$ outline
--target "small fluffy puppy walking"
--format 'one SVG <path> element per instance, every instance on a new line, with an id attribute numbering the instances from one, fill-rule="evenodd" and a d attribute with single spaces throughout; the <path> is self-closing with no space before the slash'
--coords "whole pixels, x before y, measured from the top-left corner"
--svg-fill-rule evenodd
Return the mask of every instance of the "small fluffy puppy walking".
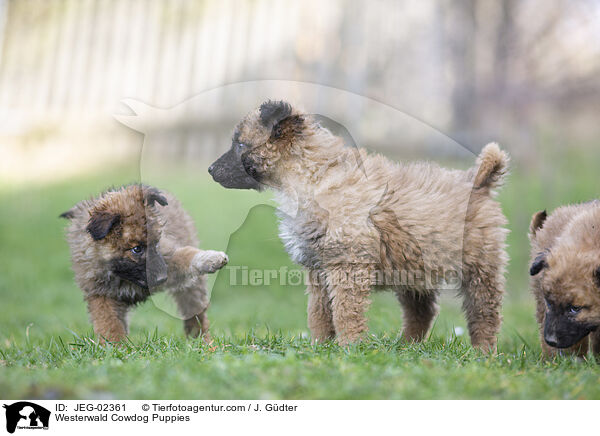
<path id="1" fill-rule="evenodd" d="M 95 198 L 82 201 L 60 216 L 71 221 L 67 233 L 75 278 L 84 295 L 95 332 L 100 338 L 101 343 L 107 341 L 114 342 L 122 340 L 128 333 L 127 314 L 132 307 L 144 301 L 157 290 L 166 289 L 174 298 L 184 322 L 185 333 L 190 336 L 207 335 L 209 324 L 206 313 L 209 303 L 204 274 L 215 272 L 227 263 L 228 259 L 224 252 L 199 250 L 194 222 L 173 195 L 148 186 L 135 184 L 107 191 Z"/>
<path id="2" fill-rule="evenodd" d="M 403 336 L 408 340 L 419 341 L 425 337 L 437 312 L 436 300 L 441 289 L 447 288 L 450 282 L 461 292 L 472 345 L 486 351 L 495 351 L 501 319 L 500 312 L 504 288 L 506 220 L 494 195 L 494 189 L 500 185 L 507 170 L 508 156 L 495 144 L 486 145 L 478 159 L 476 167 L 468 171 L 448 170 L 431 163 L 397 164 L 379 155 L 368 155 L 364 150 L 347 147 L 314 117 L 297 110 L 287 103 L 267 101 L 238 124 L 233 135 L 232 147 L 208 169 L 214 180 L 228 188 L 273 189 L 280 207 L 280 235 L 290 256 L 308 270 L 308 323 L 314 341 L 322 341 L 336 337 L 341 345 L 359 341 L 367 331 L 366 313 L 372 288 L 392 288 L 404 310 Z"/>
<path id="3" fill-rule="evenodd" d="M 600 353 L 600 262 L 600 200 L 587 203 L 560 207 L 549 216 L 544 210 L 533 215 L 530 230 L 531 252 L 531 287 L 537 302 L 537 320 L 539 324 L 542 349 L 547 356 L 556 355 L 561 349 L 565 352 L 583 356 L 591 349 L 595 353 Z"/>

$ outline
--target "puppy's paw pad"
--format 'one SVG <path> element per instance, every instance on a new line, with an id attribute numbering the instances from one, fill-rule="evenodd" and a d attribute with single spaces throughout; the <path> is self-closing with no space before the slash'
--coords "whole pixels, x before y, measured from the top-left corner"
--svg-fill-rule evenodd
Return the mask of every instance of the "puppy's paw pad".
<path id="1" fill-rule="evenodd" d="M 213 273 L 220 269 L 228 263 L 228 256 L 223 252 L 211 250 L 207 250 L 199 253 L 195 255 L 192 261 L 192 266 L 202 273 Z"/>

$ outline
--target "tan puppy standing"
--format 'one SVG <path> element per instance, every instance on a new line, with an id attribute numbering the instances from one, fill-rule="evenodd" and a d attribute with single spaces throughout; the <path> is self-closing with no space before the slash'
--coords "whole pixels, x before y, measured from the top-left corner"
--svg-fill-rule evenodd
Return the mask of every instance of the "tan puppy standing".
<path id="1" fill-rule="evenodd" d="M 472 344 L 485 351 L 494 350 L 501 321 L 500 311 L 504 288 L 506 220 L 493 196 L 493 189 L 499 186 L 507 169 L 508 157 L 496 144 L 489 144 L 478 158 L 477 166 L 469 171 L 447 170 L 430 163 L 399 165 L 382 157 L 344 146 L 342 139 L 333 135 L 312 116 L 295 110 L 288 103 L 268 101 L 241 121 L 235 129 L 231 148 L 208 169 L 214 179 L 227 188 L 273 189 L 280 206 L 280 235 L 291 258 L 306 267 L 312 280 L 308 286 L 308 324 L 314 340 L 321 341 L 335 337 L 341 345 L 361 340 L 367 329 L 366 313 L 371 287 L 392 287 L 404 309 L 404 337 L 418 342 L 424 338 L 437 312 L 436 300 L 451 272 L 458 278 Z M 380 277 L 395 276 L 396 271 L 409 277 L 391 285 Z"/>
<path id="2" fill-rule="evenodd" d="M 71 250 L 72 265 L 77 283 L 84 293 L 94 330 L 102 341 L 121 341 L 128 333 L 127 314 L 133 306 L 144 301 L 157 290 L 166 289 L 174 297 L 183 320 L 186 334 L 195 337 L 201 334 L 207 335 L 209 324 L 206 313 L 209 303 L 206 287 L 205 274 L 215 272 L 227 263 L 228 259 L 224 252 L 198 250 L 196 230 L 191 218 L 172 195 L 148 186 L 135 184 L 104 192 L 96 198 L 82 201 L 60 216 L 71 220 L 66 236 Z"/>

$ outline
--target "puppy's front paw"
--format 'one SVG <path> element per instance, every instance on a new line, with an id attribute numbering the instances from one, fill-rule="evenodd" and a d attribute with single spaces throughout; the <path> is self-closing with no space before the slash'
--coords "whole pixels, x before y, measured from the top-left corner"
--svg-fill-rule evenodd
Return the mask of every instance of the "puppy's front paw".
<path id="1" fill-rule="evenodd" d="M 223 252 L 211 250 L 208 250 L 199 252 L 195 255 L 192 261 L 192 267 L 196 269 L 199 273 L 213 273 L 220 269 L 228 263 L 228 256 Z"/>

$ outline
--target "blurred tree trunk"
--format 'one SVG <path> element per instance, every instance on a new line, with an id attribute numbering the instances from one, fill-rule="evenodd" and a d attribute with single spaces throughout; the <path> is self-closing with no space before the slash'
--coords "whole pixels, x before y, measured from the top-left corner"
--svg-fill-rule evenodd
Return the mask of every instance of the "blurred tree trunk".
<path id="1" fill-rule="evenodd" d="M 501 11 L 500 21 L 497 27 L 497 31 L 494 54 L 494 65 L 492 91 L 493 97 L 499 101 L 506 100 L 506 92 L 510 83 L 510 68 L 509 64 L 510 60 L 510 52 L 515 30 L 514 16 L 515 4 L 514 0 L 503 0 L 500 7 Z"/>
<path id="2" fill-rule="evenodd" d="M 446 33 L 449 37 L 450 61 L 451 70 L 454 78 L 454 87 L 452 93 L 452 105 L 454 130 L 461 136 L 472 130 L 475 122 L 476 105 L 475 58 L 476 12 L 476 0 L 461 0 L 447 4 L 449 5 L 450 31 Z"/>
<path id="3" fill-rule="evenodd" d="M 0 0 L 0 66 L 1 64 L 4 45 L 4 36 L 7 18 L 8 8 L 8 0 Z"/>

